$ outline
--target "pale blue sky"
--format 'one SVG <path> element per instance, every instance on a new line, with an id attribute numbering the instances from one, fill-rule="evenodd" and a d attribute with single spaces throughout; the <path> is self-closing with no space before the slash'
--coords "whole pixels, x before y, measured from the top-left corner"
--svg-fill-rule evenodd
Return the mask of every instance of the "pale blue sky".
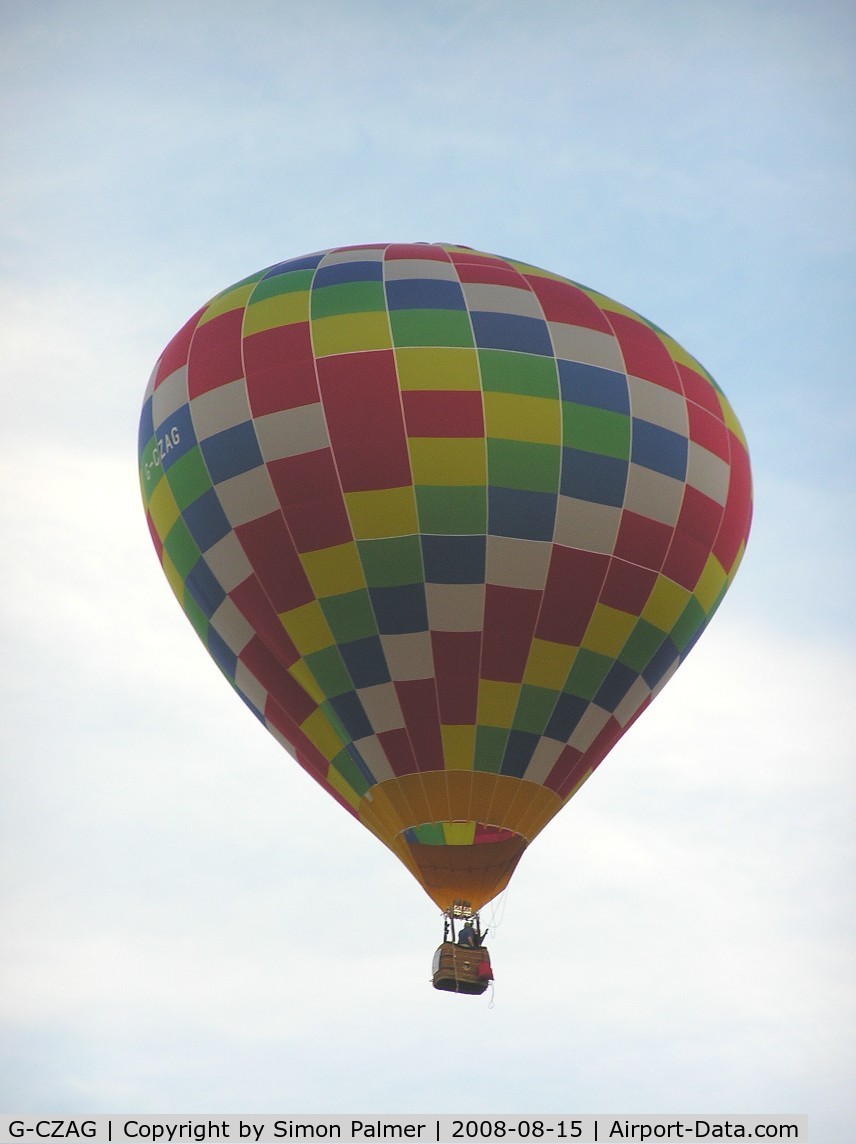
<path id="1" fill-rule="evenodd" d="M 3 903 L 0 1107 L 10 1111 L 805 1111 L 825 1144 L 852 1139 L 853 1005 L 853 602 L 854 6 L 842 3 L 513 2 L 102 2 L 98 0 L 0 0 L 3 149 L 0 162 L 3 532 Z M 164 343 L 208 296 L 267 263 L 323 247 L 371 240 L 457 241 L 545 266 L 631 305 L 677 338 L 717 376 L 746 428 L 754 465 L 757 516 L 745 563 L 719 616 L 677 678 L 519 867 L 493 944 L 497 1005 L 434 993 L 427 981 L 439 930 L 435 908 L 395 861 L 304 778 L 229 692 L 176 607 L 151 551 L 136 487 L 135 428 L 146 379 Z"/>

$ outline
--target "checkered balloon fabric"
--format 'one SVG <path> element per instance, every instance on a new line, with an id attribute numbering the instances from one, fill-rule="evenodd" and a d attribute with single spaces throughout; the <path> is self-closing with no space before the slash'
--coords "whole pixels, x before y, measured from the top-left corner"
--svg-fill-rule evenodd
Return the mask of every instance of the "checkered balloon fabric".
<path id="1" fill-rule="evenodd" d="M 729 403 L 708 373 L 663 330 L 595 291 L 520 262 L 452 245 L 384 244 L 327 250 L 273 265 L 223 291 L 195 314 L 166 347 L 148 385 L 140 427 L 140 476 L 150 530 L 167 579 L 211 656 L 251 709 L 314 779 L 394 851 L 443 910 L 458 899 L 480 906 L 504 887 L 525 847 L 583 783 L 681 663 L 711 618 L 741 561 L 751 518 L 751 475 L 744 436 Z"/>

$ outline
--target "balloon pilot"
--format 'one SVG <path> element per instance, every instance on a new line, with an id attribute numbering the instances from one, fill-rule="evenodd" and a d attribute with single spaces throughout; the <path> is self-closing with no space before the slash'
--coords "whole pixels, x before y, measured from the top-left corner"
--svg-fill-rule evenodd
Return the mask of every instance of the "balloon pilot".
<path id="1" fill-rule="evenodd" d="M 433 974 L 432 982 L 435 989 L 476 995 L 484 992 L 493 979 L 489 953 L 484 944 L 488 932 L 487 928 L 482 930 L 478 913 L 473 910 L 468 902 L 456 902 L 444 914 L 444 927 L 443 942 L 435 953 L 432 970 Z M 456 936 L 455 927 L 456 918 L 463 922 Z"/>

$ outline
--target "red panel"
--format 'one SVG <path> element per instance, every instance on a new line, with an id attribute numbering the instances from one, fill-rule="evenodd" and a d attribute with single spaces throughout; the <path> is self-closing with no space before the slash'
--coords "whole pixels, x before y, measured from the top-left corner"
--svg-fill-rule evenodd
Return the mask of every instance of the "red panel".
<path id="1" fill-rule="evenodd" d="M 331 442 L 343 489 L 347 492 L 400 487 L 411 483 L 410 464 L 393 351 L 380 350 L 322 358 L 318 364 L 320 388 Z"/>
<path id="2" fill-rule="evenodd" d="M 709 553 L 712 548 L 720 527 L 724 510 L 722 506 L 693 487 L 687 486 L 684 493 L 684 498 L 676 527 L 678 531 L 687 534 L 706 546 Z"/>
<path id="3" fill-rule="evenodd" d="M 241 334 L 244 310 L 240 309 L 227 312 L 198 327 L 191 343 L 188 364 L 188 394 L 193 398 L 242 377 L 244 372 L 241 350 Z"/>
<path id="4" fill-rule="evenodd" d="M 286 666 L 293 664 L 299 657 L 298 651 L 287 634 L 260 583 L 255 576 L 250 576 L 229 594 L 231 600 L 276 657 Z"/>
<path id="5" fill-rule="evenodd" d="M 432 632 L 431 636 L 441 724 L 475 724 L 477 720 L 477 707 L 482 636 L 480 632 Z"/>
<path id="6" fill-rule="evenodd" d="M 547 320 L 596 330 L 612 335 L 612 330 L 603 313 L 594 301 L 582 290 L 568 283 L 527 274 L 526 279 L 539 300 Z"/>
<path id="7" fill-rule="evenodd" d="M 402 393 L 407 433 L 411 437 L 484 437 L 484 425 L 482 397 L 481 392 L 453 390 L 449 391 L 406 391 Z"/>
<path id="8" fill-rule="evenodd" d="M 447 252 L 436 246 L 426 243 L 414 243 L 412 244 L 392 244 L 386 248 L 385 261 L 402 260 L 425 260 L 450 262 Z"/>
<path id="9" fill-rule="evenodd" d="M 603 760 L 612 748 L 623 735 L 624 730 L 614 717 L 610 716 L 608 721 L 585 753 L 586 766 L 594 768 Z"/>
<path id="10" fill-rule="evenodd" d="M 641 614 L 657 579 L 657 572 L 618 559 L 612 558 L 600 597 L 601 603 L 637 616 Z"/>
<path id="11" fill-rule="evenodd" d="M 606 554 L 591 553 L 556 545 L 553 551 L 544 592 L 544 597 L 537 632 L 539 638 L 576 646 L 580 644 L 602 589 L 610 558 Z"/>
<path id="12" fill-rule="evenodd" d="M 729 434 L 731 442 L 731 477 L 725 510 L 719 534 L 714 547 L 714 553 L 726 571 L 730 571 L 738 553 L 741 543 L 748 534 L 752 514 L 751 493 L 751 476 L 748 456 L 742 444 L 733 434 Z"/>
<path id="13" fill-rule="evenodd" d="M 522 680 L 534 632 L 542 597 L 541 591 L 486 584 L 485 596 L 484 630 L 481 673 L 486 679 L 510 682 L 518 682 Z"/>
<path id="14" fill-rule="evenodd" d="M 250 405 L 255 416 L 314 403 L 319 399 L 309 321 L 278 327 L 250 335 L 243 340 L 243 351 Z"/>
<path id="15" fill-rule="evenodd" d="M 694 402 L 706 409 L 722 421 L 722 410 L 716 391 L 708 380 L 690 368 L 679 363 L 676 363 L 684 388 L 685 394 L 689 402 Z"/>
<path id="16" fill-rule="evenodd" d="M 342 497 L 339 481 L 331 449 L 326 448 L 268 462 L 268 472 L 281 505 L 292 505 L 315 500 L 321 497 Z"/>
<path id="17" fill-rule="evenodd" d="M 164 379 L 186 364 L 189 352 L 190 343 L 198 321 L 207 305 L 196 312 L 171 340 L 164 350 L 158 363 L 154 381 L 155 390 Z"/>
<path id="18" fill-rule="evenodd" d="M 416 758 L 418 770 L 444 770 L 444 762 L 435 683 L 433 679 L 395 681 L 395 688 L 404 717 L 406 727 Z"/>
<path id="19" fill-rule="evenodd" d="M 377 737 L 382 746 L 393 771 L 398 776 L 414 773 L 418 768 L 408 733 L 405 729 L 394 729 L 378 733 Z"/>
<path id="20" fill-rule="evenodd" d="M 723 422 L 692 402 L 687 402 L 689 438 L 727 462 L 729 458 L 729 450 L 728 431 Z"/>
<path id="21" fill-rule="evenodd" d="M 275 697 L 277 702 L 289 715 L 298 724 L 307 718 L 318 706 L 296 681 L 268 648 L 260 637 L 256 634 L 239 655 L 239 660 L 243 662 L 265 689 Z"/>
<path id="22" fill-rule="evenodd" d="M 519 289 L 526 289 L 528 284 L 522 275 L 516 270 L 503 263 L 489 262 L 459 262 L 455 257 L 456 269 L 461 283 L 488 284 L 506 286 Z"/>
<path id="23" fill-rule="evenodd" d="M 641 322 L 624 315 L 610 312 L 608 319 L 619 341 L 624 358 L 626 371 L 630 375 L 649 380 L 678 393 L 682 393 L 681 382 L 676 367 L 664 345 L 655 332 Z"/>
<path id="24" fill-rule="evenodd" d="M 625 509 L 622 514 L 619 530 L 614 550 L 614 555 L 628 561 L 656 571 L 660 570 L 671 542 L 673 531 L 672 527 Z"/>
<path id="25" fill-rule="evenodd" d="M 309 552 L 350 542 L 353 538 L 350 522 L 341 494 L 319 498 L 296 505 L 286 506 L 283 510 L 296 549 L 300 552 Z"/>
<path id="26" fill-rule="evenodd" d="M 305 575 L 281 514 L 278 511 L 236 527 L 235 532 L 264 591 L 274 612 L 283 612 L 314 599 L 314 594 Z"/>
<path id="27" fill-rule="evenodd" d="M 681 531 L 677 530 L 662 569 L 664 575 L 689 591 L 693 591 L 701 576 L 710 553 L 710 546 Z"/>
<path id="28" fill-rule="evenodd" d="M 566 746 L 562 751 L 543 785 L 551 789 L 564 798 L 569 792 L 584 775 L 588 767 L 580 751 L 570 746 Z"/>

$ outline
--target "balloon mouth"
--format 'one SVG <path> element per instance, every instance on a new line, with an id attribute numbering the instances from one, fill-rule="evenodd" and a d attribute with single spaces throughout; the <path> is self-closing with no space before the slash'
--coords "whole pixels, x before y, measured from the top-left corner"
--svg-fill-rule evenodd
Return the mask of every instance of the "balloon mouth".
<path id="1" fill-rule="evenodd" d="M 527 840 L 513 831 L 477 823 L 445 822 L 425 824 L 406 830 L 396 840 L 394 848 L 435 903 L 445 912 L 457 902 L 467 902 L 477 911 L 506 887 L 527 845 Z"/>

